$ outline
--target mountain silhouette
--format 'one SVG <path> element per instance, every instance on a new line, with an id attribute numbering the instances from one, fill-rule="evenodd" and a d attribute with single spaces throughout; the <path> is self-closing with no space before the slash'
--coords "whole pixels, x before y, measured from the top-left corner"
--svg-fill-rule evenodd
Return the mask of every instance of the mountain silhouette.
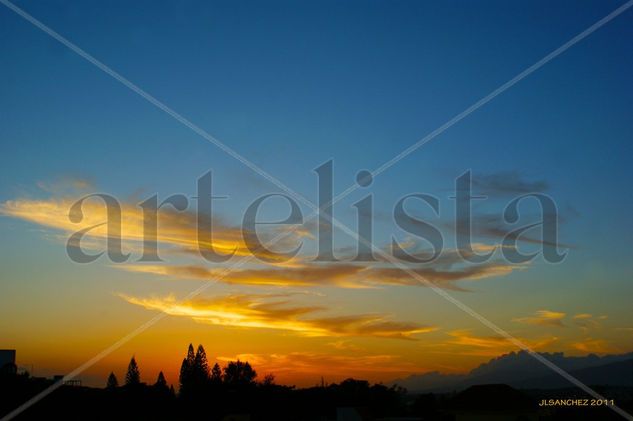
<path id="1" fill-rule="evenodd" d="M 524 351 L 520 351 L 502 355 L 480 365 L 466 374 L 445 374 L 438 372 L 432 372 L 413 375 L 391 382 L 407 389 L 412 392 L 444 392 L 454 390 L 461 390 L 473 385 L 503 383 L 518 388 L 532 388 L 547 389 L 569 387 L 570 383 L 558 374 L 554 373 L 546 366 Z M 539 354 L 584 383 L 620 386 L 633 386 L 633 353 L 599 356 L 592 354 L 585 356 L 566 356 L 562 353 L 541 353 Z"/>
<path id="2" fill-rule="evenodd" d="M 629 386 L 633 386 L 633 359 L 624 360 L 594 367 L 589 367 L 571 371 L 568 373 L 583 383 L 589 385 Z M 530 389 L 563 388 L 569 386 L 569 382 L 559 375 L 555 373 L 551 373 L 550 375 L 538 378 L 532 378 L 521 382 L 517 382 L 515 386 L 525 389 Z"/>

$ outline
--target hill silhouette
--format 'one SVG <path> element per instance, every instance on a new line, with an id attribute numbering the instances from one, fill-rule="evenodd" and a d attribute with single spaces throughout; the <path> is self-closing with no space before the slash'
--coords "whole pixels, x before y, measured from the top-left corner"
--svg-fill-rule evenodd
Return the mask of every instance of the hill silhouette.
<path id="1" fill-rule="evenodd" d="M 473 369 L 468 374 L 443 374 L 439 372 L 432 372 L 412 375 L 405 378 L 392 381 L 391 384 L 397 384 L 413 392 L 443 392 L 463 389 L 476 384 L 494 384 L 501 383 L 510 385 L 517 388 L 527 388 L 546 389 L 570 387 L 570 383 L 524 351 L 518 351 L 497 357 Z M 562 353 L 539 353 L 544 357 L 566 371 L 578 378 L 585 383 L 618 386 L 633 386 L 633 371 L 629 368 L 633 362 L 633 353 L 599 356 L 592 354 L 585 356 L 566 356 Z"/>

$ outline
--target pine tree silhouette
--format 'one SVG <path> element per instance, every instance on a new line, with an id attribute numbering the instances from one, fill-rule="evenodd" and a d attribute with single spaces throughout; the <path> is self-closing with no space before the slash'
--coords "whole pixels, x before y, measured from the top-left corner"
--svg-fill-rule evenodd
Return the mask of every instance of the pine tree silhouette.
<path id="1" fill-rule="evenodd" d="M 162 371 L 160 371 L 157 378 L 156 382 L 154 386 L 167 389 L 167 384 L 166 380 Z"/>
<path id="2" fill-rule="evenodd" d="M 180 389 L 181 393 L 186 390 L 189 384 L 189 378 L 190 368 L 188 364 L 187 358 L 184 358 L 181 365 L 179 379 Z"/>
<path id="3" fill-rule="evenodd" d="M 195 380 L 199 385 L 204 384 L 208 380 L 209 376 L 209 370 L 207 358 L 206 353 L 203 346 L 200 344 L 197 349 L 196 354 L 194 358 L 193 371 Z"/>
<path id="4" fill-rule="evenodd" d="M 214 385 L 218 385 L 222 384 L 222 370 L 220 367 L 218 363 L 215 363 L 211 371 L 210 379 L 212 384 Z"/>
<path id="5" fill-rule="evenodd" d="M 108 389 L 114 389 L 118 387 L 118 381 L 114 373 L 112 371 L 108 377 L 106 387 Z"/>
<path id="6" fill-rule="evenodd" d="M 189 365 L 189 366 L 193 366 L 195 358 L 194 349 L 192 344 L 190 342 L 188 349 L 187 356 L 186 358 Z"/>
<path id="7" fill-rule="evenodd" d="M 140 384 L 140 372 L 134 356 L 130 360 L 127 371 L 125 379 L 125 385 L 136 385 Z"/>
<path id="8" fill-rule="evenodd" d="M 192 379 L 192 373 L 194 368 L 195 358 L 194 350 L 192 344 L 189 344 L 187 355 L 183 360 L 180 371 L 179 381 L 180 385 L 180 390 L 181 394 L 186 394 L 190 391 Z"/>

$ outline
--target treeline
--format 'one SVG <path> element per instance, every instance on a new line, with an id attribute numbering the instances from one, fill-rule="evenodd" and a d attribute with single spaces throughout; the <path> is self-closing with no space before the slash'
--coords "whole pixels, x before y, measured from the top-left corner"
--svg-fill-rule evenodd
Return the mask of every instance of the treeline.
<path id="1" fill-rule="evenodd" d="M 248 362 L 236 361 L 230 361 L 225 367 L 221 368 L 217 362 L 210 369 L 206 353 L 202 345 L 199 344 L 194 355 L 193 345 L 190 344 L 186 356 L 182 361 L 179 378 L 180 396 L 184 398 L 201 394 L 213 393 L 225 388 L 234 389 L 241 389 L 256 386 L 257 373 Z M 274 376 L 268 374 L 260 385 L 265 386 L 272 386 L 274 383 Z"/>
<path id="2" fill-rule="evenodd" d="M 259 385 L 256 381 L 257 373 L 248 362 L 236 361 L 230 361 L 222 369 L 217 362 L 210 368 L 206 353 L 203 346 L 199 344 L 195 354 L 193 344 L 190 344 L 186 355 L 182 362 L 179 378 L 179 397 L 185 397 L 215 391 L 222 388 L 234 389 Z M 140 370 L 134 355 L 129 362 L 123 386 L 128 388 L 143 385 L 140 379 Z M 160 370 L 156 382 L 151 386 L 157 389 L 168 390 L 175 395 L 173 385 L 168 386 L 164 374 Z M 111 371 L 106 383 L 106 389 L 111 390 L 119 387 L 119 382 L 115 374 Z M 268 387 L 274 386 L 274 375 L 268 373 L 259 384 Z"/>
<path id="3" fill-rule="evenodd" d="M 404 389 L 376 384 L 372 385 L 365 381 L 349 379 L 337 384 L 324 385 L 303 389 L 275 384 L 274 376 L 270 374 L 259 380 L 256 370 L 246 361 L 231 361 L 222 367 L 216 363 L 210 366 L 203 346 L 199 345 L 196 350 L 190 345 L 182 362 L 179 378 L 178 393 L 170 386 L 161 371 L 152 385 L 141 382 L 141 371 L 135 357 L 131 358 L 125 377 L 121 385 L 113 372 L 109 375 L 104 388 L 62 386 L 22 414 L 22 419 L 35 419 L 63 417 L 73 419 L 195 419 L 222 420 L 229 416 L 253 420 L 319 420 L 336 419 L 336 412 L 338 407 L 356 407 L 363 408 L 376 417 L 407 414 Z M 52 381 L 30 378 L 26 374 L 0 378 L 0 415 L 5 414 L 50 385 Z"/>

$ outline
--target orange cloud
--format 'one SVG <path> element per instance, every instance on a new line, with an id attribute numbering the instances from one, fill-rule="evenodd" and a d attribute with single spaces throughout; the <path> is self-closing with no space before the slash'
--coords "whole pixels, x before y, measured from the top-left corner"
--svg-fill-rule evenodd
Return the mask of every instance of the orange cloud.
<path id="1" fill-rule="evenodd" d="M 466 354 L 482 356 L 496 356 L 503 353 L 516 350 L 517 346 L 506 338 L 499 336 L 478 336 L 471 334 L 469 330 L 456 330 L 448 333 L 453 339 L 447 343 L 450 345 L 457 345 L 464 347 L 471 348 L 471 351 L 464 353 Z M 548 337 L 538 340 L 529 340 L 525 338 L 516 338 L 533 350 L 537 350 L 542 349 L 558 341 L 558 337 Z"/>
<path id="2" fill-rule="evenodd" d="M 290 306 L 288 299 L 280 299 L 281 295 L 232 295 L 210 299 L 199 298 L 184 302 L 179 302 L 172 296 L 161 298 L 138 298 L 125 295 L 121 295 L 127 302 L 152 310 L 159 310 L 174 316 L 188 317 L 197 322 L 223 326 L 250 328 L 261 328 L 291 331 L 304 336 L 363 336 L 402 339 L 414 339 L 413 335 L 434 331 L 436 327 L 409 322 L 398 322 L 385 315 L 371 314 L 318 317 L 314 314 L 327 309 L 316 306 Z"/>
<path id="3" fill-rule="evenodd" d="M 60 199 L 37 200 L 21 199 L 8 201 L 0 205 L 0 214 L 21 219 L 54 229 L 62 230 L 69 234 L 88 228 L 85 238 L 88 242 L 88 247 L 100 246 L 94 241 L 108 238 L 108 227 L 105 223 L 108 219 L 107 207 L 97 198 L 85 200 L 82 205 L 82 218 L 80 222 L 73 222 L 69 217 L 69 212 L 77 198 L 62 198 Z M 213 247 L 218 253 L 225 254 L 234 252 L 238 257 L 253 254 L 244 244 L 241 228 L 225 225 L 221 220 L 214 220 L 212 242 L 198 239 L 197 218 L 193 212 L 179 212 L 166 207 L 158 211 L 158 229 L 155 237 L 159 244 L 174 247 L 181 252 L 197 253 L 199 249 L 209 249 Z M 142 209 L 134 204 L 120 202 L 121 212 L 121 239 L 130 247 L 136 250 L 144 239 L 143 221 L 144 217 Z M 280 249 L 295 247 L 299 237 L 306 236 L 302 229 L 297 229 L 277 244 Z M 277 257 L 264 250 L 257 250 L 256 255 L 273 260 Z"/>
<path id="4" fill-rule="evenodd" d="M 267 266 L 244 269 L 233 269 L 229 272 L 225 269 L 197 264 L 182 265 L 152 264 L 123 264 L 115 267 L 128 271 L 147 273 L 178 278 L 207 280 L 216 279 L 226 283 L 252 285 L 308 287 L 315 286 L 333 286 L 347 288 L 373 288 L 392 285 L 413 286 L 424 286 L 407 271 L 380 262 L 357 264 L 343 262 L 335 264 L 323 264 L 310 261 L 304 256 L 282 263 L 276 254 L 261 249 L 256 252 L 257 256 L 276 263 L 276 267 Z M 108 221 L 107 208 L 99 198 L 86 199 L 82 205 L 82 219 L 78 222 L 69 218 L 69 210 L 77 200 L 68 198 L 41 200 L 19 199 L 6 202 L 0 205 L 0 214 L 6 215 L 32 222 L 68 233 L 86 230 L 86 235 L 81 241 L 81 246 L 95 250 L 102 250 L 107 246 L 108 226 L 103 223 Z M 176 253 L 181 258 L 185 255 L 197 255 L 199 247 L 203 249 L 214 248 L 218 253 L 225 254 L 235 252 L 239 257 L 253 254 L 246 246 L 241 229 L 214 219 L 213 240 L 198 239 L 197 218 L 194 212 L 182 212 L 166 207 L 158 212 L 158 227 L 156 238 L 163 254 Z M 439 260 L 429 265 L 409 265 L 409 269 L 426 280 L 445 289 L 465 291 L 457 282 L 503 276 L 526 266 L 492 262 L 466 266 L 456 250 L 445 250 Z M 122 202 L 121 206 L 121 238 L 127 251 L 141 252 L 144 235 L 144 211 L 135 204 Z M 288 250 L 294 247 L 305 237 L 310 237 L 310 223 L 303 226 L 274 228 L 262 233 L 262 241 L 270 240 L 274 234 L 291 232 L 274 246 L 275 250 Z M 492 247 L 484 245 L 475 245 L 479 248 Z M 76 248 L 80 244 L 70 244 Z"/>
<path id="5" fill-rule="evenodd" d="M 448 333 L 455 339 L 449 342 L 458 345 L 486 348 L 498 348 L 501 346 L 507 346 L 508 342 L 506 338 L 495 336 L 490 336 L 480 337 L 471 335 L 469 330 L 457 330 Z"/>
<path id="6" fill-rule="evenodd" d="M 573 348 L 583 353 L 593 353 L 600 354 L 605 353 L 620 352 L 613 347 L 605 340 L 601 339 L 586 338 L 582 340 L 571 344 Z"/>
<path id="7" fill-rule="evenodd" d="M 339 355 L 308 352 L 294 352 L 286 354 L 241 354 L 230 356 L 219 356 L 218 360 L 224 362 L 239 359 L 243 361 L 249 361 L 262 374 L 272 372 L 281 382 L 288 383 L 298 382 L 307 385 L 313 385 L 320 382 L 322 376 L 326 382 L 337 382 L 349 377 L 362 378 L 377 381 L 419 371 L 419 367 L 411 363 L 401 360 L 399 356 L 388 354 L 373 354 Z"/>
<path id="8" fill-rule="evenodd" d="M 565 327 L 562 321 L 565 317 L 566 313 L 547 310 L 537 310 L 534 316 L 512 319 L 516 322 L 534 325 L 546 326 Z"/>
<path id="9" fill-rule="evenodd" d="M 425 286 L 410 275 L 407 271 L 400 269 L 358 265 L 346 263 L 326 264 L 292 262 L 284 268 L 266 268 L 232 269 L 229 274 L 225 270 L 196 265 L 125 265 L 117 267 L 127 271 L 147 273 L 184 279 L 197 279 L 208 280 L 220 277 L 222 282 L 234 284 L 288 286 L 336 286 L 346 288 L 371 288 L 390 285 L 411 286 Z M 464 290 L 453 282 L 464 280 L 473 280 L 505 275 L 518 267 L 514 266 L 490 263 L 454 270 L 443 270 L 432 268 L 411 268 L 410 270 L 432 283 L 447 289 Z"/>
<path id="10" fill-rule="evenodd" d="M 353 344 L 348 341 L 343 340 L 339 340 L 337 341 L 331 342 L 327 344 L 327 345 L 332 347 L 338 350 L 345 351 L 352 351 L 356 352 L 361 350 L 363 349 Z"/>
<path id="11" fill-rule="evenodd" d="M 193 279 L 210 280 L 220 276 L 222 282 L 234 284 L 284 286 L 319 286 L 362 287 L 370 286 L 352 278 L 366 269 L 361 266 L 347 264 L 327 265 L 298 265 L 274 269 L 231 269 L 230 273 L 223 269 L 214 269 L 199 265 L 184 265 L 180 266 L 160 265 L 130 265 L 118 266 L 123 270 L 161 275 L 184 279 Z"/>

